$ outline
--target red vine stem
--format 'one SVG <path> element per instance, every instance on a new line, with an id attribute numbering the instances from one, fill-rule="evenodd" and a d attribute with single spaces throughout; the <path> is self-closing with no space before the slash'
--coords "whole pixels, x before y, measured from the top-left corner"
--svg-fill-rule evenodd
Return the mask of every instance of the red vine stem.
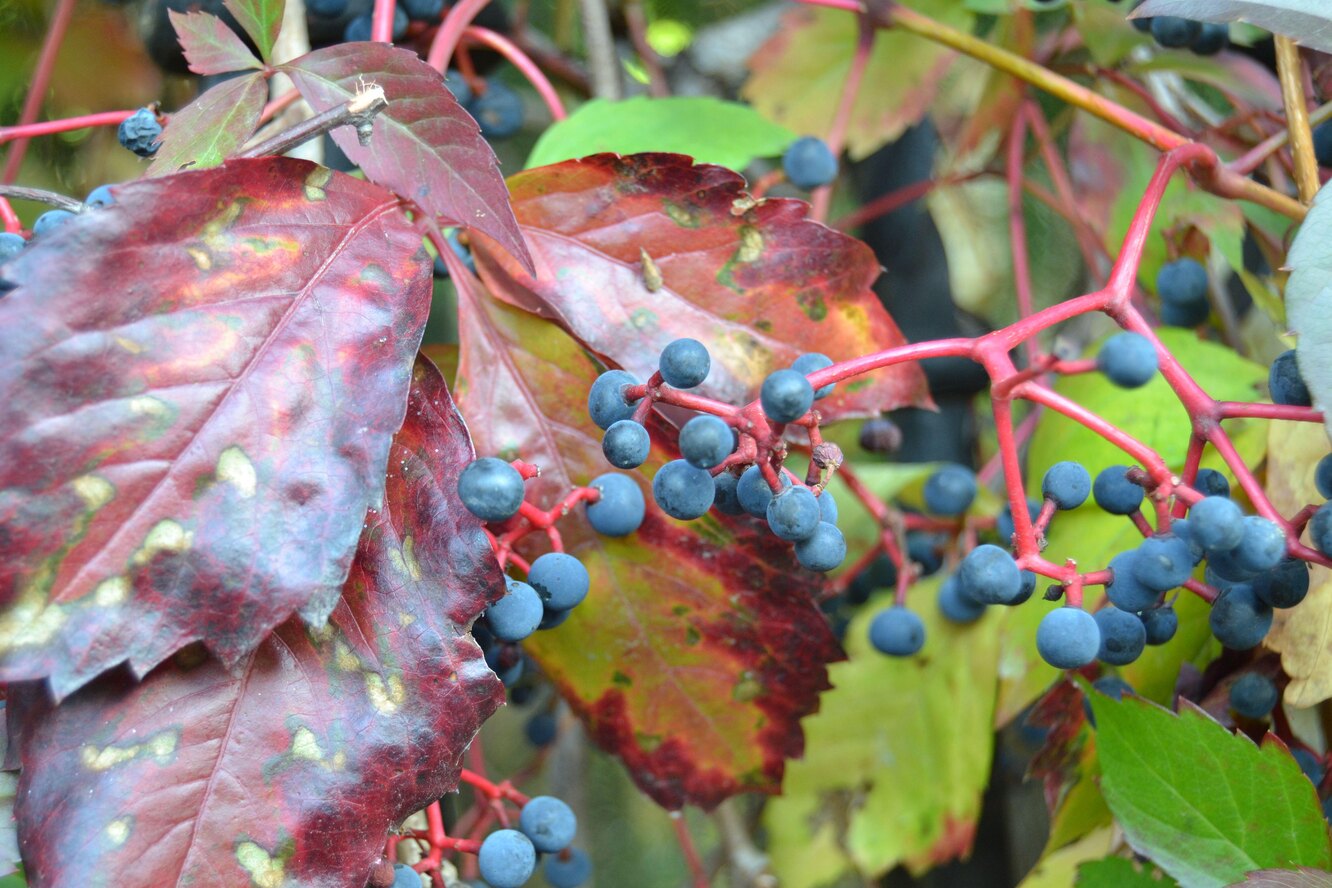
<path id="1" fill-rule="evenodd" d="M 1028 317 L 1035 311 L 1023 204 L 1024 152 L 1027 131 L 1026 114 L 1020 110 L 1014 119 L 1008 138 L 1007 162 L 1009 222 L 1015 292 L 1019 315 L 1022 319 Z M 1034 362 L 1039 354 L 1039 346 L 1036 338 L 1026 339 L 1025 345 L 1028 360 Z"/>
<path id="2" fill-rule="evenodd" d="M 497 51 L 517 69 L 528 80 L 546 105 L 553 119 L 558 122 L 567 118 L 567 113 L 561 99 L 550 81 L 533 60 L 508 38 L 489 29 L 470 24 L 463 32 L 463 37 L 485 45 Z"/>
<path id="3" fill-rule="evenodd" d="M 846 142 L 846 134 L 873 46 L 876 30 L 868 15 L 862 14 L 858 16 L 858 37 L 855 52 L 843 86 L 836 112 L 826 140 L 828 146 L 834 156 L 840 157 Z M 832 184 L 816 188 L 811 196 L 811 218 L 817 221 L 825 221 L 831 201 Z"/>
<path id="4" fill-rule="evenodd" d="M 95 126 L 117 125 L 133 114 L 134 110 L 102 112 L 75 117 L 10 126 L 0 128 L 0 145 L 11 141 L 68 132 Z"/>

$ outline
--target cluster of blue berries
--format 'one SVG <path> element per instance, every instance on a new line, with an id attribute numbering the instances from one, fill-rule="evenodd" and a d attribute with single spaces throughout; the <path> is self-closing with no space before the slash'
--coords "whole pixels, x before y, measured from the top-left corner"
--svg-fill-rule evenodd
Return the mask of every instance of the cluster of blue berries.
<path id="1" fill-rule="evenodd" d="M 656 472 L 652 487 L 654 501 L 670 518 L 693 521 L 713 509 L 728 515 L 750 515 L 765 519 L 774 536 L 793 543 L 799 564 L 814 571 L 830 571 L 841 563 L 846 553 L 846 541 L 837 526 L 837 507 L 830 492 L 794 481 L 783 469 L 772 468 L 775 486 L 759 464 L 751 464 L 737 475 L 735 465 L 721 468 L 738 448 L 740 435 L 725 419 L 707 413 L 694 416 L 682 426 L 678 439 L 681 458 L 668 462 Z M 618 369 L 601 374 L 590 389 L 588 405 L 592 420 L 604 430 L 603 453 L 612 466 L 634 469 L 646 462 L 651 444 L 647 429 L 634 417 L 640 401 L 627 399 L 626 390 L 640 384 L 631 374 Z M 767 418 L 775 424 L 791 423 L 806 415 L 817 400 L 831 394 L 833 384 L 814 390 L 806 376 L 833 363 L 827 356 L 813 352 L 796 358 L 791 367 L 770 373 L 761 386 L 760 403 Z M 704 344 L 686 337 L 669 343 L 661 354 L 658 371 L 662 383 L 683 391 L 700 385 L 710 372 L 711 358 Z"/>
<path id="2" fill-rule="evenodd" d="M 77 214 L 68 210 L 54 209 L 41 214 L 34 222 L 32 228 L 32 236 L 34 240 L 44 237 L 66 222 L 74 218 Z M 0 266 L 18 256 L 30 242 L 21 235 L 10 232 L 0 232 Z M 90 192 L 84 202 L 84 212 L 108 207 L 115 202 L 108 185 L 101 185 Z"/>
<path id="3" fill-rule="evenodd" d="M 507 139 L 520 131 L 524 119 L 524 106 L 521 96 L 502 82 L 492 79 L 484 80 L 484 90 L 478 93 L 458 71 L 449 70 L 444 79 L 445 85 L 463 107 L 477 122 L 484 137 L 491 140 Z"/>
<path id="4" fill-rule="evenodd" d="M 544 856 L 543 874 L 552 888 L 575 888 L 587 881 L 591 874 L 591 863 L 585 852 L 571 847 L 577 825 L 575 814 L 566 803 L 552 796 L 538 796 L 532 798 L 522 807 L 516 829 L 501 829 L 491 833 L 482 843 L 478 853 L 478 862 L 481 876 L 491 888 L 519 888 L 533 876 L 539 857 Z"/>
<path id="5" fill-rule="evenodd" d="M 1158 16 L 1150 18 L 1139 18 L 1131 20 L 1137 30 L 1151 35 L 1158 45 L 1167 48 L 1188 49 L 1200 56 L 1215 55 L 1229 45 L 1229 24 L 1201 22 L 1177 16 Z"/>

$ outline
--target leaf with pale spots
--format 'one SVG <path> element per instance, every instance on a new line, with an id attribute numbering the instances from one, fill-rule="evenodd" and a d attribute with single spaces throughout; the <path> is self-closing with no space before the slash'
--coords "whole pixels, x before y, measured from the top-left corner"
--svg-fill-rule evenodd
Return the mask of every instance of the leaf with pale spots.
<path id="1" fill-rule="evenodd" d="M 10 290 L 0 302 L 0 425 L 8 434 L 0 444 L 0 681 L 48 678 L 58 698 L 126 660 L 140 676 L 191 642 L 200 641 L 227 663 L 237 663 L 294 612 L 319 625 L 333 609 L 350 566 L 366 510 L 381 497 L 390 438 L 402 422 L 413 357 L 422 332 L 430 291 L 428 257 L 397 199 L 378 187 L 299 160 L 268 158 L 119 186 L 113 206 L 72 220 L 3 267 Z"/>
<path id="2" fill-rule="evenodd" d="M 343 596 L 325 628 L 314 631 L 291 619 L 231 672 L 194 646 L 135 683 L 122 672 L 104 676 L 53 708 L 32 684 L 18 692 L 21 764 L 18 822 L 26 872 L 33 884 L 92 884 L 131 888 L 170 885 L 299 885 L 311 888 L 364 885 L 392 825 L 456 787 L 462 755 L 483 721 L 503 702 L 503 690 L 465 629 L 502 590 L 499 571 L 478 522 L 456 499 L 456 478 L 473 456 L 467 433 L 437 370 L 422 360 L 416 366 L 406 422 L 393 441 L 384 504 L 367 524 Z"/>
<path id="3" fill-rule="evenodd" d="M 594 353 L 646 380 L 657 368 L 661 350 L 675 338 L 692 337 L 707 345 L 712 355 L 711 373 L 697 391 L 739 405 L 755 398 L 764 378 L 806 352 L 821 352 L 839 362 L 903 344 L 905 339 L 870 287 L 880 272 L 878 262 L 867 245 L 809 219 L 806 203 L 788 199 L 753 200 L 743 189 L 744 179 L 723 167 L 691 164 L 690 158 L 675 154 L 600 155 L 520 172 L 508 180 L 516 214 L 537 265 L 535 277 L 480 237 L 474 245 L 477 268 L 491 292 L 513 305 L 556 320 Z M 916 363 L 903 363 L 842 384 L 817 406 L 825 419 L 875 414 L 882 410 L 929 403 L 924 377 Z"/>
<path id="4" fill-rule="evenodd" d="M 836 642 L 813 601 L 823 584 L 820 576 L 796 568 L 791 548 L 750 518 L 724 520 L 713 514 L 689 523 L 674 522 L 650 504 L 642 527 L 632 536 L 616 540 L 594 534 L 580 509 L 559 523 L 565 548 L 583 562 L 592 578 L 591 592 L 560 628 L 536 633 L 523 644 L 585 722 L 594 741 L 623 760 L 635 782 L 658 803 L 673 810 L 688 802 L 708 808 L 741 791 L 777 791 L 787 759 L 800 756 L 804 744 L 799 719 L 816 709 L 819 692 L 827 688 L 825 663 L 840 657 Z M 609 471 L 599 447 L 600 432 L 586 414 L 586 396 L 599 368 L 579 345 L 551 323 L 493 300 L 469 277 L 459 280 L 461 355 L 457 385 L 460 408 L 469 416 L 479 454 L 519 455 L 541 467 L 541 476 L 528 483 L 529 496 L 548 505 L 571 488 Z M 646 470 L 650 472 L 678 453 L 666 447 L 654 423 L 655 446 Z"/>

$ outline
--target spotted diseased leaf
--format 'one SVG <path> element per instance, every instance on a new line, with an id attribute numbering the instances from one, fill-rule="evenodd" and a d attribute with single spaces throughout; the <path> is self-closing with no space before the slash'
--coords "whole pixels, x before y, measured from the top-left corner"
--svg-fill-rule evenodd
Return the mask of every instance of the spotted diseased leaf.
<path id="1" fill-rule="evenodd" d="M 372 137 L 368 145 L 361 145 L 354 130 L 342 126 L 330 134 L 351 161 L 361 168 L 369 179 L 395 191 L 448 224 L 464 226 L 493 238 L 528 270 L 532 261 L 514 216 L 494 152 L 480 134 L 479 127 L 444 85 L 441 75 L 412 52 L 383 44 L 352 43 L 321 48 L 282 67 L 317 113 L 350 100 L 370 83 L 383 89 L 388 106 L 374 118 Z"/>
<path id="2" fill-rule="evenodd" d="M 246 69 L 261 69 L 262 65 L 240 38 L 219 18 L 211 14 L 199 12 L 179 13 L 168 8 L 168 14 L 190 68 L 194 73 L 202 75 L 219 74 Z"/>
<path id="3" fill-rule="evenodd" d="M 828 688 L 825 663 L 840 656 L 835 640 L 812 600 L 823 580 L 796 567 L 790 547 L 776 541 L 753 521 L 722 522 L 713 513 L 691 524 L 672 521 L 651 505 L 638 533 L 618 540 L 595 535 L 579 510 L 560 522 L 565 548 L 587 565 L 592 590 L 561 627 L 530 636 L 523 644 L 586 723 L 594 740 L 623 760 L 636 783 L 657 802 L 673 810 L 688 802 L 709 808 L 739 791 L 777 791 L 786 761 L 804 749 L 799 719 L 816 708 L 819 692 Z M 472 279 L 454 274 L 460 289 L 461 356 L 456 393 L 481 455 L 518 455 L 542 467 L 540 477 L 529 482 L 529 496 L 546 503 L 612 469 L 601 456 L 599 431 L 586 415 L 586 394 L 599 369 L 577 343 L 552 324 L 490 298 Z M 647 469 L 654 470 L 671 455 L 658 440 Z M 636 472 L 629 476 L 646 488 L 648 480 Z"/>
<path id="4" fill-rule="evenodd" d="M 267 83 L 258 72 L 227 80 L 211 88 L 185 107 L 173 114 L 163 131 L 160 145 L 147 174 L 151 177 L 166 176 L 186 169 L 199 170 L 219 165 L 244 144 L 254 132 L 258 124 L 267 95 Z"/>
<path id="5" fill-rule="evenodd" d="M 223 4 L 234 17 L 258 47 L 261 57 L 266 61 L 271 60 L 273 50 L 281 27 L 285 4 L 284 0 L 223 0 Z"/>
<path id="6" fill-rule="evenodd" d="M 235 664 L 295 611 L 317 626 L 337 603 L 368 508 L 380 500 L 390 438 L 402 423 L 413 357 L 422 332 L 430 291 L 429 261 L 398 200 L 378 187 L 300 160 L 271 158 L 233 162 L 214 170 L 130 183 L 117 188 L 115 205 L 74 219 L 3 268 L 12 289 L 0 304 L 0 427 L 8 433 L 0 445 L 0 681 L 48 677 L 58 698 L 125 660 L 139 676 L 198 639 L 228 664 Z"/>
<path id="7" fill-rule="evenodd" d="M 483 241 L 474 247 L 478 270 L 493 294 L 521 308 L 556 320 L 593 352 L 646 380 L 656 369 L 662 349 L 675 338 L 692 337 L 707 345 L 712 355 L 711 373 L 699 391 L 740 405 L 754 398 L 766 374 L 813 350 L 842 361 L 905 343 L 904 338 L 870 288 L 880 269 L 872 251 L 861 242 L 808 219 L 806 203 L 787 199 L 755 201 L 743 191 L 744 179 L 723 167 L 692 164 L 686 156 L 668 154 L 600 155 L 521 172 L 509 180 L 515 210 L 537 265 L 533 277 Z M 818 406 L 825 418 L 865 415 L 905 405 L 929 403 L 924 378 L 916 364 L 899 364 L 842 386 Z"/>
<path id="8" fill-rule="evenodd" d="M 28 878 L 41 885 L 103 885 L 130 888 L 170 885 L 297 885 L 315 888 L 364 884 L 392 825 L 456 787 L 462 755 L 484 720 L 503 702 L 503 691 L 466 629 L 488 601 L 503 593 L 499 572 L 480 526 L 456 498 L 456 478 L 472 456 L 466 431 L 437 370 L 424 360 L 416 365 L 406 422 L 394 440 L 383 507 L 367 522 L 344 593 L 326 627 L 315 630 L 290 619 L 232 672 L 192 647 L 136 683 L 121 672 L 105 675 L 53 708 L 31 684 L 21 694 L 20 839 Z"/>

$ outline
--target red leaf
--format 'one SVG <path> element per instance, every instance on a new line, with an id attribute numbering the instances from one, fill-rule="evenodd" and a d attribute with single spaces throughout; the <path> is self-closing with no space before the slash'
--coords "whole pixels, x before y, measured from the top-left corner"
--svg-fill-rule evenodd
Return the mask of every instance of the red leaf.
<path id="1" fill-rule="evenodd" d="M 226 73 L 244 69 L 262 69 L 262 63 L 255 57 L 244 43 L 221 19 L 208 13 L 192 12 L 182 14 L 168 8 L 168 14 L 191 71 L 202 75 Z"/>
<path id="2" fill-rule="evenodd" d="M 191 648 L 135 684 L 121 672 L 103 677 L 54 708 L 31 685 L 23 689 L 19 829 L 27 875 L 36 884 L 82 884 L 95 872 L 97 882 L 124 888 L 172 885 L 241 885 L 362 886 L 383 848 L 388 828 L 456 787 L 461 757 L 483 721 L 503 702 L 503 691 L 465 627 L 502 588 L 493 557 L 480 527 L 456 499 L 456 477 L 472 455 L 467 435 L 437 369 L 423 360 L 417 364 L 406 424 L 394 440 L 384 506 L 367 526 L 344 595 L 325 629 L 311 631 L 289 620 L 233 673 Z"/>
<path id="3" fill-rule="evenodd" d="M 317 113 L 350 100 L 369 83 L 382 87 L 389 105 L 375 117 L 371 142 L 364 147 L 349 127 L 336 128 L 331 135 L 350 160 L 363 169 L 367 176 L 453 225 L 460 225 L 487 234 L 530 270 L 532 261 L 509 204 L 509 195 L 491 147 L 480 135 L 479 127 L 443 84 L 442 76 L 412 52 L 385 44 L 354 43 L 325 47 L 282 66 Z"/>
<path id="4" fill-rule="evenodd" d="M 71 221 L 3 268 L 16 287 L 0 300 L 0 462 L 0 681 L 48 677 L 58 698 L 126 659 L 140 676 L 191 641 L 201 640 L 227 663 L 235 663 L 294 612 L 319 625 L 336 604 L 368 507 L 380 500 L 390 438 L 402 422 L 413 356 L 421 335 L 430 291 L 429 262 L 398 201 L 376 186 L 297 160 L 268 158 L 120 186 L 113 206 Z"/>
<path id="5" fill-rule="evenodd" d="M 675 810 L 687 802 L 709 807 L 740 791 L 777 791 L 786 759 L 802 754 L 804 738 L 798 721 L 817 707 L 818 693 L 828 687 L 825 663 L 840 657 L 840 650 L 811 596 L 822 589 L 823 578 L 797 568 L 789 546 L 777 542 L 753 520 L 722 521 L 712 514 L 692 523 L 674 522 L 650 505 L 642 529 L 627 539 L 608 539 L 592 532 L 580 510 L 559 522 L 566 549 L 583 561 L 593 580 L 590 594 L 561 628 L 536 633 L 523 643 L 586 723 L 599 745 L 622 758 L 639 787 L 662 805 Z M 600 452 L 600 432 L 586 415 L 586 394 L 599 369 L 576 343 L 552 324 L 488 298 L 470 277 L 455 278 L 459 285 L 461 352 L 457 393 L 481 454 L 520 454 L 543 470 L 530 494 L 552 505 L 554 497 L 611 470 Z M 648 468 L 654 469 L 673 455 L 658 444 Z"/>
<path id="6" fill-rule="evenodd" d="M 605 154 L 521 172 L 509 179 L 514 208 L 538 267 L 535 279 L 482 241 L 476 248 L 477 267 L 491 291 L 512 304 L 556 320 L 593 351 L 645 380 L 656 369 L 661 349 L 677 337 L 694 337 L 708 346 L 713 356 L 711 375 L 699 391 L 737 404 L 755 398 L 764 376 L 813 350 L 840 361 L 902 344 L 905 339 L 870 288 L 880 269 L 872 251 L 861 242 L 807 219 L 808 205 L 788 198 L 755 202 L 743 191 L 744 179 L 723 167 L 693 164 L 682 155 L 644 154 L 623 157 Z M 916 364 L 901 364 L 839 389 L 818 407 L 826 418 L 871 414 L 897 407 L 930 403 L 924 377 Z"/>
<path id="7" fill-rule="evenodd" d="M 149 177 L 169 175 L 185 169 L 199 170 L 219 165 L 245 143 L 256 129 L 267 94 L 267 83 L 258 72 L 227 80 L 213 87 L 172 115 L 163 132 L 160 146 L 147 173 Z"/>

